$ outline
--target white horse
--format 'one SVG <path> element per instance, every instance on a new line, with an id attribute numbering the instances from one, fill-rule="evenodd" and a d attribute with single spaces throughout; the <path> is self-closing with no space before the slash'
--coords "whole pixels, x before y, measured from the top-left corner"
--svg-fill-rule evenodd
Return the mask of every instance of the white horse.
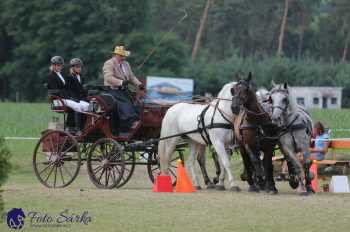
<path id="1" fill-rule="evenodd" d="M 198 129 L 200 115 L 202 115 L 202 121 L 205 126 L 209 126 L 212 122 L 217 125 L 231 125 L 236 115 L 232 113 L 231 105 L 232 103 L 232 95 L 231 90 L 235 83 L 233 82 L 225 85 L 219 93 L 217 98 L 207 105 L 201 105 L 184 103 L 180 103 L 173 106 L 168 110 L 162 122 L 161 137 L 164 137 L 179 134 Z M 194 169 L 194 164 L 196 159 L 196 155 L 204 155 L 205 147 L 208 141 L 204 140 L 210 140 L 217 153 L 222 164 L 228 176 L 230 190 L 235 191 L 240 191 L 240 188 L 235 184 L 233 175 L 231 169 L 231 164 L 227 153 L 226 148 L 233 143 L 233 130 L 229 127 L 224 128 L 207 128 L 207 135 L 203 130 L 202 135 L 198 131 L 193 133 L 187 134 L 186 137 L 190 147 L 190 155 L 186 163 L 191 172 L 193 182 L 195 187 L 200 188 L 199 180 Z M 181 136 L 171 138 L 159 141 L 158 149 L 160 160 L 160 165 L 161 175 L 168 175 L 169 160 L 177 144 L 181 141 Z M 219 181 L 216 187 L 220 190 L 225 189 L 224 185 L 225 173 L 223 170 L 220 174 Z"/>
<path id="2" fill-rule="evenodd" d="M 280 146 L 282 153 L 286 155 L 287 161 L 291 162 L 293 170 L 289 170 L 289 172 L 296 175 L 294 181 L 299 182 L 299 190 L 303 193 L 310 190 L 310 184 L 309 169 L 308 165 L 304 166 L 302 161 L 304 157 L 298 157 L 298 153 L 308 156 L 312 130 L 312 120 L 310 116 L 304 108 L 298 105 L 292 95 L 291 90 L 286 83 L 285 84 L 275 85 L 274 83 L 274 88 L 270 92 L 270 98 L 272 105 L 272 113 L 271 118 L 273 122 L 282 128 L 279 139 Z M 304 184 L 305 174 L 306 176 L 306 190 Z M 292 187 L 291 181 L 290 183 Z"/>

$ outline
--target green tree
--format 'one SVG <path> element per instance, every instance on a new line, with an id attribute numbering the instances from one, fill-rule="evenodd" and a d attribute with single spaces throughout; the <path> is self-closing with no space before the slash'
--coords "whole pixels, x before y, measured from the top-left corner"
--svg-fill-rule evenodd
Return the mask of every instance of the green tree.
<path id="1" fill-rule="evenodd" d="M 102 65 L 117 42 L 117 37 L 121 34 L 143 29 L 147 23 L 148 1 L 129 0 L 111 1 L 92 1 L 74 0 L 70 1 L 40 0 L 20 2 L 15 0 L 4 0 L 2 4 L 1 20 L 9 36 L 13 39 L 15 46 L 12 52 L 12 59 L 7 61 L 1 68 L 0 74 L 6 78 L 11 78 L 10 86 L 13 92 L 21 92 L 21 98 L 32 101 L 46 95 L 42 85 L 46 80 L 50 56 L 61 55 L 68 61 L 74 57 L 81 57 L 86 65 L 85 69 L 86 75 L 90 80 L 96 78 L 101 71 Z"/>
<path id="2" fill-rule="evenodd" d="M 0 137 L 0 215 L 2 215 L 4 207 L 3 206 L 2 192 L 1 187 L 5 182 L 8 176 L 9 171 L 10 173 L 11 166 L 9 162 L 10 155 L 10 151 L 8 149 L 5 145 L 5 143 L 4 139 Z"/>

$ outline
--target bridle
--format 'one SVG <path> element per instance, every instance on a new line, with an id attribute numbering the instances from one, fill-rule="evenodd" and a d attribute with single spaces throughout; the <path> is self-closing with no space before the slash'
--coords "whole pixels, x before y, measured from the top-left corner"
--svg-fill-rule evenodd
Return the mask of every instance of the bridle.
<path id="1" fill-rule="evenodd" d="M 280 89 L 280 88 L 278 89 L 273 89 L 270 94 L 271 95 L 275 93 L 280 93 L 285 96 L 286 102 L 285 106 L 283 107 L 279 105 L 275 106 L 272 103 L 272 111 L 273 113 L 275 109 L 279 109 L 283 112 L 284 112 L 288 109 L 289 105 L 289 102 L 288 97 L 289 93 L 288 90 L 284 89 Z"/>

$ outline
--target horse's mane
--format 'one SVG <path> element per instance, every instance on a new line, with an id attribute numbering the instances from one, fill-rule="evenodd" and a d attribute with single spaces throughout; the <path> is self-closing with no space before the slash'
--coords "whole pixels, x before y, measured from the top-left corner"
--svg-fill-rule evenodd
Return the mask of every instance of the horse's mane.
<path id="1" fill-rule="evenodd" d="M 231 82 L 226 84 L 225 84 L 218 94 L 217 98 L 223 98 L 228 99 L 232 98 L 231 91 L 230 92 L 231 88 L 238 82 Z"/>
<path id="2" fill-rule="evenodd" d="M 259 88 L 256 92 L 256 94 L 258 101 L 259 103 L 260 101 L 260 103 L 266 100 L 267 100 L 269 93 L 269 91 L 264 87 Z"/>

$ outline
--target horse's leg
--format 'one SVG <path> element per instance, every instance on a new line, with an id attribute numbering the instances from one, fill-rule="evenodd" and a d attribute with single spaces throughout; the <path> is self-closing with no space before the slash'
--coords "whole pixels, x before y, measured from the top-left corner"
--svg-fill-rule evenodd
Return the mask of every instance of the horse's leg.
<path id="1" fill-rule="evenodd" d="M 200 166 L 201 170 L 204 180 L 204 182 L 207 187 L 207 189 L 211 189 L 215 187 L 213 183 L 211 181 L 207 172 L 206 165 L 206 159 L 205 148 L 207 148 L 203 145 L 199 145 L 198 150 L 197 160 Z"/>
<path id="2" fill-rule="evenodd" d="M 160 175 L 169 175 L 169 161 L 173 152 L 175 150 L 178 139 L 179 138 L 170 138 L 172 139 L 163 140 L 159 141 L 158 147 L 158 151 L 160 162 Z"/>
<path id="3" fill-rule="evenodd" d="M 230 189 L 233 191 L 240 191 L 240 187 L 236 186 L 234 182 L 234 178 L 231 169 L 231 164 L 229 160 L 228 155 L 226 151 L 225 146 L 219 139 L 212 139 L 212 142 L 215 149 L 217 153 L 220 158 L 223 165 L 228 176 L 229 183 L 230 185 Z M 224 174 L 220 174 L 219 184 L 218 185 L 222 187 L 224 187 L 224 179 Z M 223 170 L 222 173 L 224 173 Z"/>
<path id="4" fill-rule="evenodd" d="M 191 173 L 192 179 L 192 183 L 193 181 L 194 186 L 197 190 L 201 189 L 198 178 L 195 171 L 194 164 L 195 166 L 196 157 L 198 154 L 198 149 L 200 145 L 192 141 L 190 143 L 189 141 L 190 150 L 190 154 L 186 162 L 186 165 L 189 169 Z"/>
<path id="5" fill-rule="evenodd" d="M 255 173 L 260 182 L 263 181 L 264 177 L 264 171 L 262 167 L 262 163 L 260 159 L 260 152 L 253 146 L 248 145 L 250 144 L 244 144 L 244 147 L 254 168 Z"/>
<path id="6" fill-rule="evenodd" d="M 213 183 L 216 184 L 219 182 L 219 177 L 221 173 L 221 166 L 219 162 L 218 156 L 215 150 L 216 149 L 212 149 L 212 156 L 216 170 L 216 177 L 213 178 Z"/>
<path id="7" fill-rule="evenodd" d="M 295 189 L 299 186 L 299 182 L 298 177 L 296 173 L 295 168 L 293 164 L 290 160 L 288 156 L 284 156 L 286 157 L 286 161 L 288 169 L 289 179 L 289 184 L 291 188 Z"/>
<path id="8" fill-rule="evenodd" d="M 287 134 L 280 138 L 280 147 L 282 151 L 282 153 L 286 155 L 295 168 L 295 173 L 298 177 L 299 187 L 298 191 L 303 195 L 306 193 L 306 189 L 304 183 L 305 175 L 304 168 L 297 156 L 293 143 L 292 139 L 286 135 L 289 135 Z"/>
<path id="9" fill-rule="evenodd" d="M 218 181 L 215 186 L 216 189 L 219 190 L 225 190 L 224 184 L 225 176 L 225 168 L 220 157 L 219 157 L 216 152 L 216 154 L 218 158 L 219 169 L 221 170 L 218 176 Z"/>
<path id="10" fill-rule="evenodd" d="M 272 160 L 274 144 L 266 144 L 263 149 L 264 155 L 263 161 L 265 174 L 265 188 L 266 192 L 270 192 L 270 190 L 273 194 L 277 194 L 278 192 L 277 187 L 276 189 L 274 180 L 273 175 L 273 165 Z"/>
<path id="11" fill-rule="evenodd" d="M 256 184 L 253 179 L 253 172 L 250 160 L 248 155 L 246 151 L 243 146 L 241 147 L 240 145 L 240 152 L 243 162 L 246 174 L 247 181 L 249 185 L 249 187 L 248 191 L 251 192 L 259 192 L 259 188 L 256 185 Z"/>

